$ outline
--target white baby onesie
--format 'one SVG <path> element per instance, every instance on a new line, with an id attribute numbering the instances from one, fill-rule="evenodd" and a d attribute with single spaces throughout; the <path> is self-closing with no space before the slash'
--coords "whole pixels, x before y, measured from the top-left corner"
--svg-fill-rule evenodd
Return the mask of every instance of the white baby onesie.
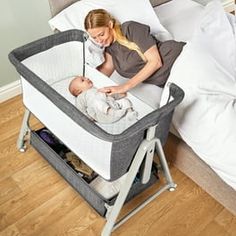
<path id="1" fill-rule="evenodd" d="M 95 88 L 93 87 L 77 96 L 76 101 L 76 107 L 82 112 L 89 118 L 101 124 L 110 124 L 116 122 L 122 118 L 122 117 L 126 117 L 127 121 L 134 123 L 137 119 L 137 112 L 133 110 L 131 101 L 127 98 L 116 99 L 116 98 L 112 96 L 108 96 L 104 93 L 100 92 Z"/>

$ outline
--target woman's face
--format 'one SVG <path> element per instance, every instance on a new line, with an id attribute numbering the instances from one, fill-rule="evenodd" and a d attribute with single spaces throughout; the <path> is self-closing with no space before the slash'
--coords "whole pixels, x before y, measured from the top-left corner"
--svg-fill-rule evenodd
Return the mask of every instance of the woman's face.
<path id="1" fill-rule="evenodd" d="M 108 27 L 99 27 L 90 29 L 87 30 L 90 36 L 93 40 L 99 44 L 104 47 L 108 47 L 112 43 L 114 39 L 113 32 L 112 28 Z"/>

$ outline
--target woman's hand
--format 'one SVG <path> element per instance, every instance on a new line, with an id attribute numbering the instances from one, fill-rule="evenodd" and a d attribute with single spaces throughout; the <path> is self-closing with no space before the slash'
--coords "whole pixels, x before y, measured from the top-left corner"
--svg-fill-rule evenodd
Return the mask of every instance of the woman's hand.
<path id="1" fill-rule="evenodd" d="M 118 94 L 126 94 L 126 93 L 129 89 L 127 85 L 125 84 L 121 85 L 114 86 L 104 87 L 97 90 L 100 92 L 101 92 L 105 93 L 109 95 Z"/>

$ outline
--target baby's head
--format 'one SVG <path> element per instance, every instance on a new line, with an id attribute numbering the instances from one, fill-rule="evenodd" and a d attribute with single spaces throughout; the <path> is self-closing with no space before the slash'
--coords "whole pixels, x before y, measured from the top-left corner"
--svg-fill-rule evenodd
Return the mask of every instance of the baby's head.
<path id="1" fill-rule="evenodd" d="M 73 96 L 77 96 L 81 93 L 93 87 L 93 84 L 91 80 L 85 77 L 81 76 L 77 76 L 70 82 L 69 86 L 69 90 L 70 92 Z"/>

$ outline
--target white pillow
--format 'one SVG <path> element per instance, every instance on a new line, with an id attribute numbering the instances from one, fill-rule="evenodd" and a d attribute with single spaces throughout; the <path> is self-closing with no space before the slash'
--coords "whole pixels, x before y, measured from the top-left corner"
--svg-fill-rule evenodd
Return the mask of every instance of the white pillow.
<path id="1" fill-rule="evenodd" d="M 203 12 L 199 26 L 196 29 L 191 42 L 197 45 L 199 45 L 211 55 L 214 59 L 218 61 L 220 65 L 224 67 L 228 72 L 236 77 L 236 43 L 235 26 L 231 25 L 230 19 L 225 12 L 221 2 L 218 0 L 214 0 L 208 3 Z"/>
<path id="2" fill-rule="evenodd" d="M 205 7 L 191 0 L 184 0 L 184 4 L 183 5 L 183 0 L 173 0 L 169 2 L 160 6 L 153 8 L 156 13 L 161 23 L 171 34 L 176 41 L 183 41 L 185 42 L 190 40 L 193 34 L 196 24 L 198 23 L 201 18 L 201 14 L 204 8 Z"/>
<path id="3" fill-rule="evenodd" d="M 116 18 L 121 23 L 131 20 L 139 22 L 150 26 L 151 32 L 153 34 L 161 41 L 172 39 L 172 37 L 168 31 L 162 26 L 151 5 L 149 0 L 110 0 L 82 0 L 76 2 L 68 7 L 51 19 L 49 21 L 49 25 L 53 30 L 58 29 L 59 31 L 63 31 L 76 28 L 77 29 L 84 30 L 84 21 L 85 17 L 90 10 L 95 9 L 102 8 L 106 10 Z"/>

